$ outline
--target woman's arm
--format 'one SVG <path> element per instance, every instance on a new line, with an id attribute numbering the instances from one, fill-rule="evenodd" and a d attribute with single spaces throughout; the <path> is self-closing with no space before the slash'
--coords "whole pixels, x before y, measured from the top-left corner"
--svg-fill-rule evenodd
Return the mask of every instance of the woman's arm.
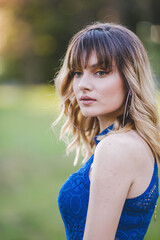
<path id="1" fill-rule="evenodd" d="M 127 140 L 127 138 L 122 138 L 116 135 L 110 135 L 101 141 L 98 145 L 95 151 L 94 159 L 94 163 L 92 171 L 90 189 L 89 203 L 86 222 L 84 235 L 83 240 L 114 240 L 122 209 L 130 187 L 133 181 L 132 164 L 134 156 L 133 155 L 133 151 L 131 145 Z"/>

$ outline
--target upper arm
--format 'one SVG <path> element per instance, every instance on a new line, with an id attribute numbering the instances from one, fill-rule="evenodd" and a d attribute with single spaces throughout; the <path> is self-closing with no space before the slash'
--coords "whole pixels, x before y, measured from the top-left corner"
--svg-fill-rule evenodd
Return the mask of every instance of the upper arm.
<path id="1" fill-rule="evenodd" d="M 99 239 L 104 240 L 114 240 L 116 232 L 120 217 L 127 194 L 130 187 L 132 183 L 132 178 L 130 162 L 129 150 L 126 150 L 127 142 L 122 142 L 119 138 L 115 138 L 114 135 L 110 135 L 99 143 L 96 149 L 94 157 L 94 166 L 92 172 L 89 201 L 86 223 L 85 228 L 84 236 L 83 240 L 95 240 Z"/>

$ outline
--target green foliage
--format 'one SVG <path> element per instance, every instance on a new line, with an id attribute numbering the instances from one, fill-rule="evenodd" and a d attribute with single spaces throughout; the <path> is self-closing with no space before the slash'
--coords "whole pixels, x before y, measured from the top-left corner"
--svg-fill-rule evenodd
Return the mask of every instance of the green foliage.
<path id="1" fill-rule="evenodd" d="M 0 50 L 1 54 L 0 63 L 0 83 L 48 83 L 53 77 L 59 65 L 59 59 L 63 57 L 70 39 L 73 35 L 85 25 L 95 21 L 116 22 L 123 24 L 128 27 L 139 35 L 137 28 L 144 21 L 149 24 L 149 45 L 153 45 L 148 49 L 152 58 L 151 60 L 153 68 L 156 72 L 157 78 L 160 79 L 160 70 L 156 63 L 160 61 L 160 54 L 158 53 L 160 44 L 160 21 L 158 9 L 160 1 L 158 0 L 150 0 L 144 1 L 132 0 L 128 1 L 124 0 L 98 0 L 100 1 L 92 0 L 84 1 L 86 0 L 56 0 L 52 1 L 34 0 L 15 0 L 13 1 L 10 0 L 1 2 L 0 18 L 4 24 L 0 24 L 0 37 L 1 43 Z M 144 43 L 146 40 L 145 31 L 142 32 Z"/>
<path id="2" fill-rule="evenodd" d="M 1 148 L 0 153 L 0 239 L 5 240 L 65 240 L 65 234 L 64 228 L 58 208 L 57 200 L 59 189 L 70 174 L 80 167 L 73 167 L 73 156 L 65 157 L 65 145 L 58 140 L 58 131 L 53 132 L 50 127 L 57 116 L 58 112 L 58 101 L 53 88 L 48 86 L 28 87 L 22 87 L 0 86 L 0 115 L 1 113 L 0 124 L 1 128 L 0 135 L 0 144 Z M 157 222 L 152 221 L 145 240 L 159 240 L 160 210 L 160 202 L 159 200 L 157 211 Z"/>

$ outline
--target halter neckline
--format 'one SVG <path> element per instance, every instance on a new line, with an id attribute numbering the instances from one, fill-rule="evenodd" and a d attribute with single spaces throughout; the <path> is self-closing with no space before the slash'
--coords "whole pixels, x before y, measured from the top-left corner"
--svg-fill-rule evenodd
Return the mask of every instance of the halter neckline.
<path id="1" fill-rule="evenodd" d="M 98 137 L 103 135 L 107 135 L 108 132 L 114 128 L 114 123 L 112 124 L 106 128 L 100 133 L 96 136 L 95 135 L 94 139 L 97 145 L 100 141 L 101 140 L 98 140 Z"/>

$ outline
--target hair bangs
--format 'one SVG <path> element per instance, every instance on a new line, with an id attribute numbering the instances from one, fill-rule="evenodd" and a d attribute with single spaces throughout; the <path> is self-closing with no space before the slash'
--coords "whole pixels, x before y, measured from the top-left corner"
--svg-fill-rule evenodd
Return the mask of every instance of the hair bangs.
<path id="1" fill-rule="evenodd" d="M 68 66 L 71 72 L 77 69 L 79 69 L 86 68 L 88 65 L 89 59 L 92 52 L 95 52 L 97 57 L 97 64 L 98 66 L 106 68 L 106 69 L 111 67 L 112 66 L 112 62 L 115 57 L 115 49 L 113 44 L 109 37 L 105 32 L 99 29 L 94 29 L 87 32 L 82 36 L 81 36 L 75 41 L 71 50 L 68 62 Z"/>

